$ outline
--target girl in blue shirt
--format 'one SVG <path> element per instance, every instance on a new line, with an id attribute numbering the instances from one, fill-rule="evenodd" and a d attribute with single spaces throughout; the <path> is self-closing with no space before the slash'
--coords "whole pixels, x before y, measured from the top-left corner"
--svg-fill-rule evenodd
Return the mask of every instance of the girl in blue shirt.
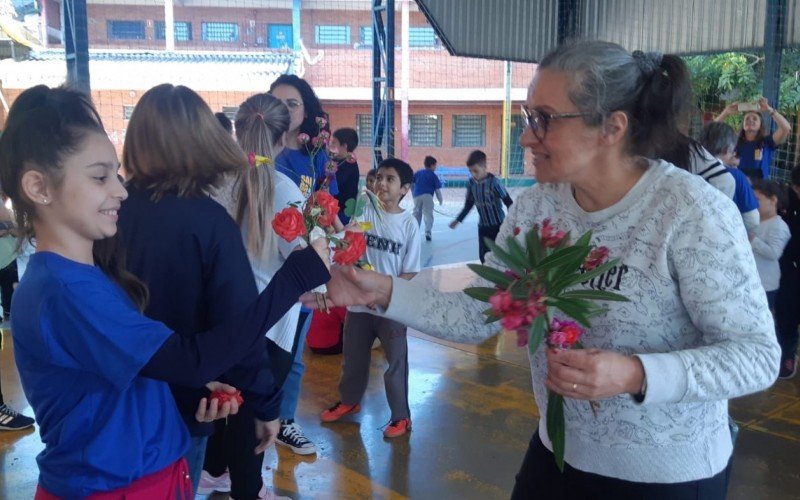
<path id="1" fill-rule="evenodd" d="M 757 101 L 758 111 L 749 111 L 745 113 L 742 122 L 742 126 L 736 146 L 736 150 L 739 161 L 738 168 L 750 178 L 769 178 L 771 161 L 775 148 L 787 140 L 791 131 L 791 125 L 786 118 L 770 106 L 766 98 L 760 97 Z M 726 117 L 739 112 L 740 103 L 734 102 L 726 107 L 720 115 L 716 117 L 713 121 L 723 121 Z M 769 134 L 765 118 L 766 113 L 772 117 L 777 127 L 774 133 Z"/>
<path id="2" fill-rule="evenodd" d="M 181 458 L 190 440 L 166 382 L 202 388 L 254 349 L 263 349 L 263 331 L 283 315 L 297 298 L 284 298 L 328 280 L 326 249 L 296 252 L 266 290 L 241 315 L 206 332 L 185 338 L 139 313 L 147 301 L 147 289 L 125 269 L 116 239 L 118 211 L 127 194 L 117 175 L 117 156 L 88 97 L 76 91 L 39 85 L 20 94 L 10 111 L 5 132 L 0 139 L 0 181 L 4 192 L 13 202 L 22 239 L 36 236 L 37 248 L 15 293 L 13 327 L 15 356 L 25 394 L 34 409 L 45 448 L 37 458 L 40 474 L 36 498 L 110 498 L 147 499 L 192 498 L 186 466 Z M 195 418 L 206 421 L 234 411 L 231 404 L 219 405 L 202 398 Z"/>
<path id="3" fill-rule="evenodd" d="M 294 75 L 281 75 L 271 85 L 269 93 L 280 99 L 288 107 L 290 114 L 290 125 L 285 137 L 285 148 L 276 158 L 276 169 L 290 178 L 297 184 L 304 196 L 308 197 L 312 191 L 319 189 L 328 174 L 325 169 L 330 160 L 323 146 L 318 151 L 312 158 L 310 152 L 315 147 L 309 142 L 302 142 L 299 137 L 301 133 L 312 139 L 324 133 L 330 137 L 330 128 L 327 114 L 323 110 L 319 99 L 306 81 Z M 333 195 L 339 194 L 335 174 L 330 176 L 328 183 L 328 191 Z M 317 119 L 323 119 L 323 125 L 319 125 Z"/>

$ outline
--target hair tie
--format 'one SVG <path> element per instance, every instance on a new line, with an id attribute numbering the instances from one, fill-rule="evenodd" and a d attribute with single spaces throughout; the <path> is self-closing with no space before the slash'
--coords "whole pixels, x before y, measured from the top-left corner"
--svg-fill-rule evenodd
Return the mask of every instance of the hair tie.
<path id="1" fill-rule="evenodd" d="M 255 116 L 259 118 L 260 120 L 264 121 L 264 117 L 263 114 L 259 113 L 255 113 Z"/>
<path id="2" fill-rule="evenodd" d="M 255 167 L 263 165 L 271 166 L 275 163 L 271 158 L 263 156 L 258 155 L 251 151 L 248 155 L 248 161 L 251 167 Z"/>
<path id="3" fill-rule="evenodd" d="M 651 76 L 659 71 L 660 71 L 660 66 L 663 58 L 663 54 L 658 52 L 651 52 L 645 53 L 639 50 L 635 50 L 631 55 L 642 73 L 646 76 Z"/>

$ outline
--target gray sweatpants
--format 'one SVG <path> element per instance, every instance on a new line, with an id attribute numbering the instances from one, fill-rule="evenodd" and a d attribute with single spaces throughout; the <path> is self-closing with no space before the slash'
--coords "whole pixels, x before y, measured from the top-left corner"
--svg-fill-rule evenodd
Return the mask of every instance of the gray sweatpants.
<path id="1" fill-rule="evenodd" d="M 432 230 L 433 222 L 433 216 L 434 204 L 433 195 L 429 194 L 423 194 L 418 196 L 414 197 L 414 204 L 415 204 L 413 213 L 419 225 L 421 223 L 424 216 L 425 230 L 425 234 L 430 235 Z"/>
<path id="2" fill-rule="evenodd" d="M 406 326 L 398 322 L 366 313 L 348 312 L 345 320 L 343 338 L 343 367 L 339 388 L 342 402 L 349 405 L 360 403 L 366 390 L 368 382 L 372 349 L 374 338 L 379 338 L 389 364 L 384 374 L 385 391 L 391 412 L 391 421 L 410 418 L 410 411 L 408 403 L 408 355 Z"/>

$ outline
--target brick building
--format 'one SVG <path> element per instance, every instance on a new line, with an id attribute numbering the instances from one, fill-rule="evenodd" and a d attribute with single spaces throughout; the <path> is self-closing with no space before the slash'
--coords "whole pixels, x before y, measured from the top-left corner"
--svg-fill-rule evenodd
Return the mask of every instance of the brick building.
<path id="1" fill-rule="evenodd" d="M 120 148 L 130 110 L 144 91 L 163 81 L 190 86 L 199 92 L 215 111 L 234 113 L 238 104 L 254 92 L 265 90 L 277 75 L 291 70 L 308 80 L 322 100 L 334 128 L 348 126 L 358 129 L 361 140 L 357 155 L 364 159 L 371 157 L 372 39 L 370 2 L 366 0 L 303 0 L 299 11 L 300 47 L 294 44 L 292 0 L 185 0 L 173 3 L 175 52 L 166 51 L 165 7 L 162 0 L 88 0 L 91 85 L 94 97 L 113 142 Z M 502 107 L 504 96 L 505 63 L 498 61 L 452 57 L 441 45 L 424 17 L 410 1 L 408 36 L 408 132 L 407 159 L 414 167 L 421 167 L 423 157 L 431 153 L 443 166 L 461 166 L 471 150 L 478 148 L 487 152 L 491 170 L 499 173 L 501 153 Z M 0 60 L 3 95 L 10 103 L 22 90 L 38 83 L 57 85 L 66 75 L 60 38 L 61 4 L 56 0 L 43 0 L 40 20 L 47 50 L 34 51 L 23 61 Z M 509 172 L 514 175 L 526 173 L 517 139 L 522 127 L 518 106 L 525 98 L 526 87 L 535 69 L 531 64 L 512 64 L 512 106 Z M 403 65 L 400 0 L 396 17 L 395 80 L 395 154 L 401 157 L 401 105 Z M 371 163 L 361 160 L 362 169 L 368 169 Z"/>

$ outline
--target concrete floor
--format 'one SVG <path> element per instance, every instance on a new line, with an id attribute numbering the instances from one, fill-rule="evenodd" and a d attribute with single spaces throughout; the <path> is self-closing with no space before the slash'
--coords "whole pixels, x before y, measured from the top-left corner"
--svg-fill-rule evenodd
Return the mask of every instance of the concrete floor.
<path id="1" fill-rule="evenodd" d="M 386 365 L 380 349 L 374 351 L 370 382 L 360 413 L 335 424 L 319 424 L 318 413 L 336 400 L 341 356 L 321 356 L 306 352 L 307 369 L 297 419 L 320 452 L 304 458 L 280 448 L 266 453 L 264 479 L 277 493 L 297 498 L 418 498 L 465 499 L 508 498 L 513 480 L 539 416 L 530 389 L 530 376 L 525 349 L 517 348 L 512 336 L 499 336 L 475 347 L 448 343 L 411 331 L 409 340 L 410 402 L 414 427 L 408 436 L 385 441 L 379 429 L 390 420 L 381 377 Z M 731 412 L 742 428 L 736 447 L 729 498 L 737 500 L 773 500 L 800 498 L 800 468 L 796 467 L 800 451 L 800 377 L 790 381 L 779 381 L 768 391 L 731 402 Z M 477 259 L 476 222 L 474 213 L 455 232 L 446 227 L 463 199 L 463 190 L 446 190 L 446 202 L 436 217 L 432 243 L 423 242 L 423 264 L 429 267 L 415 279 L 450 290 L 462 289 L 471 276 L 464 266 L 451 264 Z M 34 456 L 43 448 L 36 430 L 0 433 L 0 499 L 32 498 L 38 474 Z M 3 392 L 9 405 L 30 414 L 13 363 L 13 353 L 9 342 L 1 355 Z M 212 500 L 223 499 L 225 495 L 213 495 Z M 120 443 L 120 452 L 125 453 L 124 443 Z"/>

